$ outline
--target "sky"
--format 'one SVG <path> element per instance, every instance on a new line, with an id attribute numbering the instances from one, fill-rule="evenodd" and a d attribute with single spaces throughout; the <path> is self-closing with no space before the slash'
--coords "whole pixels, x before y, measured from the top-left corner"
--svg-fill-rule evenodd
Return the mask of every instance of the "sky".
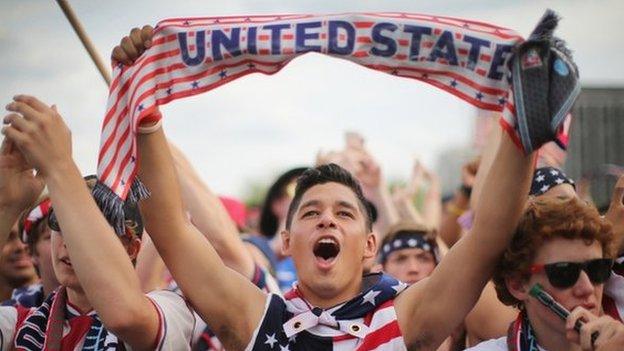
<path id="1" fill-rule="evenodd" d="M 296 59 L 274 76 L 252 74 L 202 95 L 176 101 L 163 108 L 166 133 L 186 154 L 210 186 L 218 193 L 244 197 L 250 182 L 270 182 L 279 172 L 295 166 L 313 164 L 317 151 L 340 149 L 345 131 L 358 131 L 364 136 L 368 147 L 380 163 L 384 174 L 391 178 L 408 178 L 413 158 L 418 157 L 430 168 L 437 168 L 441 151 L 470 145 L 476 109 L 456 97 L 417 81 L 392 76 L 360 67 L 352 63 L 311 53 Z M 624 38 L 619 24 L 624 13 L 624 0 L 590 1 L 546 1 L 442 0 L 438 1 L 314 0 L 261 0 L 199 1 L 123 0 L 95 1 L 81 0 L 70 3 L 101 56 L 108 62 L 111 50 L 133 27 L 156 23 L 167 17 L 302 13 L 330 13 L 380 11 L 392 11 L 443 15 L 483 21 L 513 29 L 527 36 L 546 8 L 554 9 L 563 17 L 555 34 L 566 40 L 573 51 L 584 86 L 624 86 Z M 55 1 L 1 0 L 0 5 L 0 103 L 5 104 L 17 93 L 31 94 L 50 104 L 56 104 L 72 131 L 74 157 L 83 174 L 95 173 L 100 126 L 105 111 L 108 89 Z"/>

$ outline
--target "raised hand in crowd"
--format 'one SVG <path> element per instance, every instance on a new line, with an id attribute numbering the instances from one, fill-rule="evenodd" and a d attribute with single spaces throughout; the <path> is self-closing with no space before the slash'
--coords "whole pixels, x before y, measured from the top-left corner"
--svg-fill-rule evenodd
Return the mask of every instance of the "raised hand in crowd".
<path id="1" fill-rule="evenodd" d="M 125 237 L 118 238 L 113 229 L 100 210 L 72 158 L 71 151 L 71 135 L 62 118 L 55 109 L 33 97 L 21 95 L 14 98 L 6 109 L 15 113 L 5 117 L 5 135 L 21 151 L 28 163 L 39 171 L 48 187 L 58 225 L 52 232 L 52 252 L 56 275 L 63 288 L 59 294 L 66 292 L 67 301 L 83 311 L 94 309 L 105 328 L 134 350 L 148 350 L 161 347 L 172 349 L 189 344 L 194 318 L 182 298 L 171 292 L 167 292 L 144 295 L 131 261 L 135 259 L 140 246 L 140 235 L 138 223 L 140 219 L 130 218 L 129 213 L 125 212 L 126 226 L 131 219 L 134 224 L 125 227 Z M 106 338 L 107 333 L 101 331 L 94 342 L 106 342 L 98 337 Z M 168 325 L 168 334 L 161 333 L 163 322 Z M 73 338 L 70 342 L 83 342 L 78 338 Z M 54 300 L 61 295 L 50 295 Z M 106 341 L 116 343 L 115 338 Z M 55 338 L 56 334 L 44 336 Z"/>
<path id="2" fill-rule="evenodd" d="M 618 180 L 613 191 L 609 207 L 604 217 L 612 224 L 616 245 L 620 253 L 624 251 L 624 174 Z"/>
<path id="3" fill-rule="evenodd" d="M 44 187 L 44 183 L 42 178 L 35 175 L 34 169 L 28 164 L 21 153 L 10 139 L 5 138 L 0 149 L 0 247 L 5 241 L 9 233 L 19 217 L 21 213 L 34 203 Z"/>
<path id="4" fill-rule="evenodd" d="M 583 351 L 614 351 L 624 349 L 624 324 L 607 315 L 598 316 L 580 306 L 572 310 L 566 321 L 566 336 L 570 341 L 579 345 Z M 575 323 L 579 320 L 584 322 L 580 330 L 580 333 L 575 330 Z M 595 338 L 595 333 L 599 334 Z"/>

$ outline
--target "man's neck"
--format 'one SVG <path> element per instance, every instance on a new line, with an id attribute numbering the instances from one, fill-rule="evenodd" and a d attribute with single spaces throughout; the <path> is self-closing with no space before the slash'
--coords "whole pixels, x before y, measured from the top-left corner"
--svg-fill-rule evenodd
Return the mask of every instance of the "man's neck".
<path id="1" fill-rule="evenodd" d="M 298 288 L 305 299 L 310 305 L 324 309 L 330 308 L 346 302 L 354 298 L 361 292 L 362 284 L 362 278 L 360 274 L 359 279 L 355 281 L 346 288 L 339 292 L 330 296 L 318 294 L 302 282 L 298 282 Z"/>
<path id="2" fill-rule="evenodd" d="M 538 344 L 547 351 L 580 351 L 580 347 L 578 345 L 570 343 L 567 339 L 565 334 L 549 326 L 544 321 L 537 319 L 531 322 L 531 327 L 533 328 Z"/>
<path id="3" fill-rule="evenodd" d="M 78 289 L 67 288 L 67 300 L 75 307 L 79 310 L 81 314 L 85 314 L 91 311 L 92 307 L 87 297 L 83 291 Z"/>

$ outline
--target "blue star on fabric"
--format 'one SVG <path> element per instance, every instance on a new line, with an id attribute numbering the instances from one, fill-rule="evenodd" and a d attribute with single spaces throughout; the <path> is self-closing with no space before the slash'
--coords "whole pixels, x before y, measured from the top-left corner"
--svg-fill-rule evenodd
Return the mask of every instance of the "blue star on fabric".
<path id="1" fill-rule="evenodd" d="M 193 89 L 194 89 L 198 88 L 199 84 L 199 82 L 197 81 L 195 81 L 191 84 Z"/>
<path id="2" fill-rule="evenodd" d="M 458 84 L 456 80 L 452 80 L 450 83 L 450 84 L 454 89 Z"/>
<path id="3" fill-rule="evenodd" d="M 503 97 L 502 97 L 498 99 L 498 103 L 501 105 L 504 105 L 506 103 L 506 99 Z"/>
<path id="4" fill-rule="evenodd" d="M 144 109 L 144 107 L 141 103 L 137 108 L 139 112 L 143 111 Z"/>
<path id="5" fill-rule="evenodd" d="M 188 20 L 183 22 L 185 26 L 186 24 L 186 26 L 190 25 L 190 23 Z"/>
<path id="6" fill-rule="evenodd" d="M 222 79 L 226 78 L 227 74 L 228 73 L 224 70 L 222 70 L 219 74 L 220 78 Z"/>
<path id="7" fill-rule="evenodd" d="M 166 91 L 167 95 L 171 95 L 172 93 L 172 88 L 170 88 L 166 89 Z"/>
<path id="8" fill-rule="evenodd" d="M 255 67 L 256 66 L 252 63 L 250 63 L 246 66 L 250 69 L 254 69 Z"/>
<path id="9" fill-rule="evenodd" d="M 480 101 L 481 101 L 484 96 L 481 92 L 478 92 L 476 95 L 476 99 Z"/>

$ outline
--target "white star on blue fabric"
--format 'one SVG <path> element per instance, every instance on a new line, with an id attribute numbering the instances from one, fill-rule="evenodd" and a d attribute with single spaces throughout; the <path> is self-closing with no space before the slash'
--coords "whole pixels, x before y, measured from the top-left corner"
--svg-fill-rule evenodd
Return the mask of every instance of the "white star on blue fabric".
<path id="1" fill-rule="evenodd" d="M 534 180 L 539 183 L 545 180 L 545 179 L 544 175 L 540 175 Z"/>
<path id="2" fill-rule="evenodd" d="M 554 181 L 558 184 L 560 184 L 564 183 L 564 179 L 560 178 L 558 178 Z"/>
<path id="3" fill-rule="evenodd" d="M 549 190 L 550 187 L 548 185 L 544 185 L 540 190 L 542 192 L 547 192 L 545 191 Z"/>
<path id="4" fill-rule="evenodd" d="M 560 173 L 556 170 L 552 170 L 550 171 L 551 175 L 552 175 L 554 176 L 559 174 Z"/>
<path id="5" fill-rule="evenodd" d="M 402 245 L 402 241 L 400 239 L 395 241 L 394 240 L 393 246 L 396 248 L 400 247 Z"/>
<path id="6" fill-rule="evenodd" d="M 424 244 L 423 245 L 423 250 L 428 251 L 431 249 L 430 245 L 426 243 Z"/>
<path id="7" fill-rule="evenodd" d="M 370 291 L 364 295 L 363 300 L 361 304 L 363 305 L 367 303 L 371 303 L 374 307 L 376 305 L 375 302 L 375 298 L 382 292 L 380 291 L 376 291 L 372 290 Z"/>
<path id="8" fill-rule="evenodd" d="M 274 345 L 277 341 L 275 337 L 275 333 L 271 335 L 267 334 L 266 335 L 267 341 L 266 339 L 265 344 L 269 344 L 272 349 L 274 346 Z"/>
<path id="9" fill-rule="evenodd" d="M 415 247 L 417 244 L 417 240 L 412 238 L 413 239 L 409 239 L 408 242 L 407 242 L 410 247 Z"/>
<path id="10" fill-rule="evenodd" d="M 407 286 L 407 284 L 403 282 L 399 281 L 397 285 L 392 286 L 393 291 L 394 290 L 398 293 L 404 290 Z"/>
<path id="11" fill-rule="evenodd" d="M 289 346 L 287 343 L 285 346 L 279 345 L 280 347 L 280 351 L 290 351 Z"/>
<path id="12" fill-rule="evenodd" d="M 296 340 L 297 334 L 296 334 L 292 335 L 292 336 L 287 339 L 289 339 L 289 343 L 292 342 L 292 343 L 296 343 Z"/>

